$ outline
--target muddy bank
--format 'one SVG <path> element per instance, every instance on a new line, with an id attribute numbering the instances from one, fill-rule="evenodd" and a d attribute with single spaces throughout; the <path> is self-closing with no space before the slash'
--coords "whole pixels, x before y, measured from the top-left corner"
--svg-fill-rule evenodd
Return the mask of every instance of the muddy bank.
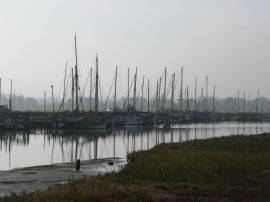
<path id="1" fill-rule="evenodd" d="M 18 194 L 25 192 L 29 193 L 38 190 L 43 190 L 47 189 L 51 185 L 62 184 L 67 182 L 72 179 L 78 179 L 91 176 L 96 176 L 96 175 L 114 171 L 118 171 L 126 164 L 126 160 L 118 158 L 114 159 L 107 158 L 107 159 L 81 161 L 81 167 L 80 171 L 75 171 L 75 163 L 64 163 L 48 165 L 23 168 L 15 169 L 8 171 L 0 171 L 0 197 L 6 196 L 11 194 L 12 191 Z M 113 162 L 113 166 L 111 163 L 108 162 Z"/>

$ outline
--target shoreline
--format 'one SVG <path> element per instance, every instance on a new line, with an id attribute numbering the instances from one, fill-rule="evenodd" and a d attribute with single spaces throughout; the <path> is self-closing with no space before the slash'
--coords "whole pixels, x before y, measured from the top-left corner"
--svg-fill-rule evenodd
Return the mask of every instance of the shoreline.
<path id="1" fill-rule="evenodd" d="M 33 166 L 35 167 L 16 168 L 11 170 L 5 171 L 0 171 L 0 197 L 10 196 L 12 192 L 19 195 L 23 193 L 29 193 L 37 191 L 41 191 L 46 190 L 49 186 L 63 184 L 69 181 L 93 176 L 102 175 L 109 172 L 118 171 L 126 164 L 126 160 L 119 158 L 105 158 L 107 159 L 87 160 L 81 161 L 81 166 L 80 171 L 75 171 L 75 162 L 71 163 L 58 163 L 49 165 Z M 108 162 L 114 162 L 113 165 L 109 165 Z"/>

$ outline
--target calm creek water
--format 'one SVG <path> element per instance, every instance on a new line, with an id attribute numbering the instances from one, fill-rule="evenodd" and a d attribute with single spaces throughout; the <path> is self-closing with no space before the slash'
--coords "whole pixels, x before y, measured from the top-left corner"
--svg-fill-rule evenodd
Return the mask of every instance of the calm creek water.
<path id="1" fill-rule="evenodd" d="M 265 132 L 270 132 L 270 123 L 246 123 L 224 122 L 223 123 L 195 124 L 181 124 L 173 125 L 172 129 L 168 131 L 158 128 L 145 129 L 141 127 L 132 126 L 114 130 L 99 130 L 95 131 L 85 130 L 49 131 L 39 130 L 27 132 L 0 132 L 0 170 L 9 170 L 15 168 L 43 165 L 66 162 L 75 162 L 78 158 L 82 160 L 116 157 L 125 158 L 128 152 L 151 149 L 153 147 L 161 143 L 180 142 L 196 139 L 203 139 L 223 136 L 243 134 L 247 135 L 252 134 L 257 134 Z"/>

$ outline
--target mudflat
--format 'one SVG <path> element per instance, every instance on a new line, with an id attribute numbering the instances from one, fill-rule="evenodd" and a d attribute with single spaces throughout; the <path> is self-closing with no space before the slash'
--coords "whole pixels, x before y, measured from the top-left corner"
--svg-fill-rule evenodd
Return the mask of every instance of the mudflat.
<path id="1" fill-rule="evenodd" d="M 75 167 L 75 163 L 61 163 L 49 165 L 30 167 L 24 168 L 20 168 L 7 171 L 0 171 L 0 197 L 11 195 L 12 192 L 18 194 L 44 190 L 52 185 L 63 184 L 69 181 L 82 178 L 103 174 L 108 172 L 117 171 L 126 163 L 126 160 L 117 158 L 113 159 L 108 158 L 106 159 L 91 160 L 81 161 L 80 171 L 76 171 Z M 108 162 L 114 162 L 112 163 Z"/>

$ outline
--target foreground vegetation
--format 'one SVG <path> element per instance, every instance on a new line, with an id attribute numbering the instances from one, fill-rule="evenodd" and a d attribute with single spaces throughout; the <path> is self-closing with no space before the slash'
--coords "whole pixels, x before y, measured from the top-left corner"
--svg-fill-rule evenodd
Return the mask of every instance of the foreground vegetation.
<path id="1" fill-rule="evenodd" d="M 0 201 L 268 201 L 270 198 L 270 134 L 263 134 L 254 136 L 239 136 L 216 138 L 205 140 L 197 140 L 184 143 L 170 144 L 163 144 L 156 147 L 149 151 L 137 152 L 127 155 L 130 162 L 120 173 L 111 173 L 104 176 L 99 176 L 91 178 L 87 178 L 76 181 L 71 181 L 67 184 L 50 187 L 47 191 L 28 194 L 22 194 L 20 197 L 14 194 L 10 197 L 0 199 Z"/>

